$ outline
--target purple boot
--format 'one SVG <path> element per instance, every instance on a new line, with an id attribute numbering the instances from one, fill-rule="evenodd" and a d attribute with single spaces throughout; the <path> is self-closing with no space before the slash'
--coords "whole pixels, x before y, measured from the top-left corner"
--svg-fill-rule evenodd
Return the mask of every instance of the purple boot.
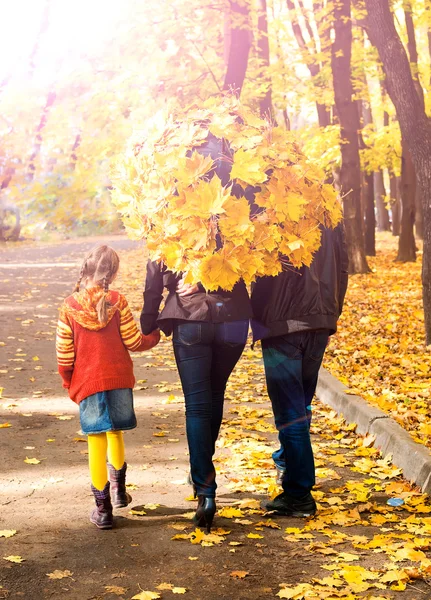
<path id="1" fill-rule="evenodd" d="M 90 521 L 100 529 L 111 529 L 113 526 L 113 515 L 110 494 L 110 483 L 108 480 L 103 490 L 99 490 L 92 485 L 91 488 L 95 498 L 96 504 L 96 508 L 94 508 L 90 516 Z"/>
<path id="2" fill-rule="evenodd" d="M 126 477 L 127 463 L 125 462 L 121 468 L 122 469 L 117 470 L 110 464 L 108 462 L 109 477 L 111 485 L 112 503 L 115 508 L 120 508 L 125 507 L 132 501 L 132 497 L 126 490 Z"/>

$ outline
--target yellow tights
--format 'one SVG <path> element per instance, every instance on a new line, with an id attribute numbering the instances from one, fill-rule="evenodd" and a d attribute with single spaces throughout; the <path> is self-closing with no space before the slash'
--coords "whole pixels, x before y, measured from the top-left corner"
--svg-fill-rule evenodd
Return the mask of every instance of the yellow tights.
<path id="1" fill-rule="evenodd" d="M 106 458 L 108 457 L 109 463 L 117 470 L 121 469 L 124 464 L 125 459 L 125 455 L 123 435 L 123 431 L 111 431 L 106 433 L 94 434 L 88 434 L 89 465 L 91 481 L 94 487 L 99 490 L 103 490 L 108 480 L 108 474 Z"/>

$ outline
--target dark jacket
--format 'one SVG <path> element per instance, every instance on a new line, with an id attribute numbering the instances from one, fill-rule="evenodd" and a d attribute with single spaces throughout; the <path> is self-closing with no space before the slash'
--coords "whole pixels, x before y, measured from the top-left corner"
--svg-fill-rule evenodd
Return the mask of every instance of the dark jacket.
<path id="1" fill-rule="evenodd" d="M 231 292 L 221 290 L 206 293 L 204 288 L 200 286 L 201 291 L 192 295 L 181 297 L 175 292 L 180 276 L 162 267 L 156 262 L 148 261 L 144 295 L 144 303 L 140 319 L 142 332 L 146 335 L 158 327 L 167 335 L 172 334 L 173 320 L 201 321 L 217 323 L 251 318 L 251 307 L 249 295 L 242 279 L 236 284 Z M 159 315 L 159 310 L 163 297 L 164 288 L 167 288 L 168 292 L 163 309 Z"/>
<path id="2" fill-rule="evenodd" d="M 339 224 L 335 229 L 322 228 L 322 245 L 316 254 L 310 267 L 292 268 L 284 271 L 277 276 L 260 278 L 253 286 L 251 299 L 253 312 L 252 327 L 254 341 L 300 331 L 322 329 L 330 330 L 331 335 L 336 332 L 338 319 L 341 313 L 348 282 L 348 258 L 343 225 Z"/>

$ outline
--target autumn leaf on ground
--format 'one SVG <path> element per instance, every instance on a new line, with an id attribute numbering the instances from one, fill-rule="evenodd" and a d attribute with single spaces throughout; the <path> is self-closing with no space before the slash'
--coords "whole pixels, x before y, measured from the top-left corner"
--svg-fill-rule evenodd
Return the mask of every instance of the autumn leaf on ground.
<path id="1" fill-rule="evenodd" d="M 30 458 L 26 457 L 24 460 L 25 463 L 34 465 L 39 464 L 42 462 L 36 458 Z"/>
<path id="2" fill-rule="evenodd" d="M 127 591 L 127 588 L 116 586 L 107 585 L 106 587 L 105 585 L 106 592 L 120 596 L 124 595 Z"/>
<path id="3" fill-rule="evenodd" d="M 24 559 L 20 556 L 13 555 L 9 555 L 11 556 L 3 557 L 4 560 L 15 563 L 20 563 L 24 562 L 25 559 Z"/>
<path id="4" fill-rule="evenodd" d="M 172 585 L 174 584 L 166 583 L 162 583 L 157 586 L 156 585 L 156 589 L 161 590 L 172 590 L 174 586 Z"/>
<path id="5" fill-rule="evenodd" d="M 218 516 L 228 518 L 239 517 L 243 516 L 244 513 L 239 509 L 232 507 L 222 507 L 224 508 L 218 510 Z"/>
<path id="6" fill-rule="evenodd" d="M 172 593 L 177 594 L 185 594 L 187 590 L 187 588 L 179 587 L 176 587 L 172 588 Z"/>
<path id="7" fill-rule="evenodd" d="M 230 576 L 234 578 L 243 579 L 248 575 L 249 575 L 249 571 L 232 571 L 230 574 Z"/>
<path id="8" fill-rule="evenodd" d="M 13 426 L 10 423 L 6 422 L 5 423 L 1 423 L 0 426 L 0 428 L 8 428 Z"/>
<path id="9" fill-rule="evenodd" d="M 150 591 L 143 591 L 138 594 L 132 597 L 132 600 L 156 600 L 160 598 L 161 598 L 160 594 Z"/>
<path id="10" fill-rule="evenodd" d="M 71 577 L 73 574 L 71 571 L 67 570 L 62 571 L 58 570 L 56 570 L 51 573 L 47 573 L 48 578 L 53 579 L 62 579 L 67 577 Z"/>
<path id="11" fill-rule="evenodd" d="M 312 586 L 309 584 L 300 584 L 294 587 L 285 587 L 280 590 L 276 595 L 280 598 L 285 599 L 301 599 L 305 597 L 306 592 L 312 589 Z"/>
<path id="12" fill-rule="evenodd" d="M 0 530 L 0 537 L 4 537 L 7 538 L 11 537 L 17 533 L 17 531 L 15 530 Z"/>

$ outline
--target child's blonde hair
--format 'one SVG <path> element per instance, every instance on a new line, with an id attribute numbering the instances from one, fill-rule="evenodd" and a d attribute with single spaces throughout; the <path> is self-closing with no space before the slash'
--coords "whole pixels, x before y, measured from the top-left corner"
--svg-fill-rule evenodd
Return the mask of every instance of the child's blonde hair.
<path id="1" fill-rule="evenodd" d="M 117 253 L 110 247 L 105 245 L 101 245 L 90 251 L 83 262 L 75 288 L 75 292 L 79 292 L 81 281 L 86 278 L 91 279 L 98 285 L 103 286 L 104 293 L 100 299 L 96 307 L 98 315 L 99 322 L 103 324 L 107 323 L 108 313 L 107 293 L 109 290 L 109 284 L 114 280 L 119 268 L 119 258 Z"/>

